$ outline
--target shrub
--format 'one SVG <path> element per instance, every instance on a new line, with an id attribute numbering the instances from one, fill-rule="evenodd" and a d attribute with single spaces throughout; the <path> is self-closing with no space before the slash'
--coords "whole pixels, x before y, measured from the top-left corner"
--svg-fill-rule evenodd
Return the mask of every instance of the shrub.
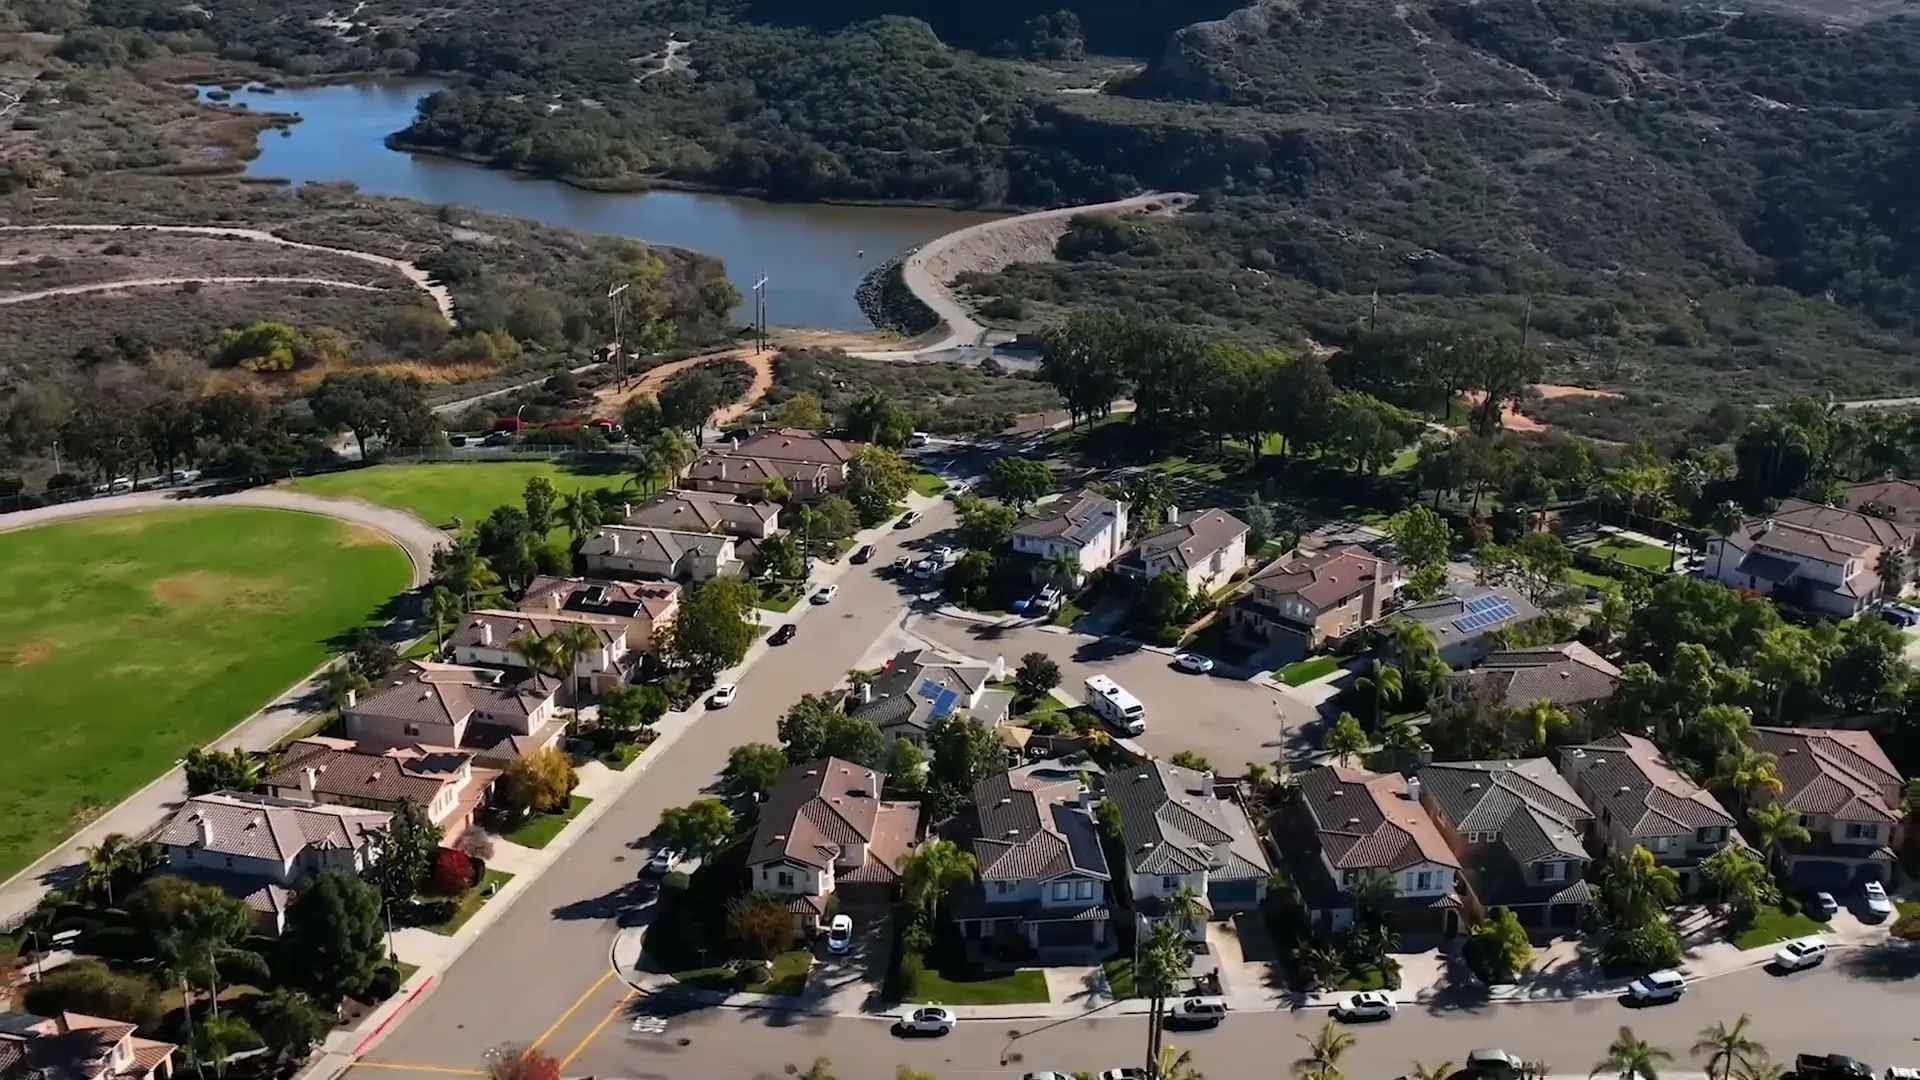
<path id="1" fill-rule="evenodd" d="M 456 897 L 463 894 L 475 884 L 477 879 L 473 859 L 466 852 L 441 847 L 435 854 L 429 874 L 429 886 L 435 894 L 448 897 Z"/>
<path id="2" fill-rule="evenodd" d="M 47 972 L 26 991 L 23 1003 L 27 1010 L 43 1016 L 57 1016 L 68 1011 L 131 1023 L 151 1033 L 163 1015 L 155 986 L 145 977 L 112 971 L 98 960 L 81 959 Z"/>
<path id="3" fill-rule="evenodd" d="M 662 881 L 662 891 L 666 893 L 683 894 L 688 890 L 690 883 L 690 878 L 687 873 L 680 871 L 674 871 L 667 874 Z"/>
<path id="4" fill-rule="evenodd" d="M 747 957 L 765 960 L 772 958 L 793 944 L 794 932 L 792 919 L 780 897 L 762 893 L 737 898 L 728 905 L 727 926 L 729 940 Z"/>
<path id="5" fill-rule="evenodd" d="M 376 970 L 365 991 L 368 998 L 374 1002 L 383 1001 L 393 996 L 398 990 L 402 980 L 398 967 L 390 964 L 382 964 Z"/>
<path id="6" fill-rule="evenodd" d="M 1800 914 L 1803 909 L 1803 904 L 1799 898 L 1789 895 L 1784 895 L 1779 902 L 1779 906 L 1783 913 L 1790 916 Z"/>

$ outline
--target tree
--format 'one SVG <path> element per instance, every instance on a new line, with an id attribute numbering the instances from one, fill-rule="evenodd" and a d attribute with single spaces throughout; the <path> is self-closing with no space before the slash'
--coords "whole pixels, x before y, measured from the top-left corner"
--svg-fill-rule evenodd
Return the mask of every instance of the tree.
<path id="1" fill-rule="evenodd" d="M 1608 1057 L 1595 1065 L 1589 1078 L 1605 1074 L 1616 1076 L 1621 1080 L 1658 1080 L 1659 1068 L 1673 1061 L 1673 1054 L 1638 1038 L 1629 1027 L 1621 1026 L 1617 1037 L 1608 1048 Z"/>
<path id="2" fill-rule="evenodd" d="M 1629 852 L 1613 851 L 1607 858 L 1600 880 L 1600 898 L 1607 915 L 1618 926 L 1635 927 L 1664 921 L 1664 909 L 1674 904 L 1678 894 L 1678 874 L 1673 868 L 1659 864 L 1645 847 L 1637 845 Z"/>
<path id="3" fill-rule="evenodd" d="M 912 470 L 897 453 L 882 446 L 870 445 L 861 448 L 848 463 L 847 479 L 843 491 L 863 526 L 876 525 L 890 517 L 911 486 Z"/>
<path id="4" fill-rule="evenodd" d="M 249 792 L 258 787 L 263 777 L 259 760 L 245 750 L 236 748 L 229 750 L 199 749 L 189 750 L 183 763 L 189 794 L 194 796 L 226 791 Z"/>
<path id="5" fill-rule="evenodd" d="M 417 801 L 404 798 L 387 823 L 374 837 L 374 860 L 367 871 L 370 880 L 379 887 L 385 897 L 396 900 L 411 899 L 425 879 L 438 847 L 441 831 L 430 819 Z"/>
<path id="6" fill-rule="evenodd" d="M 1047 695 L 1061 683 L 1061 672 L 1058 664 L 1044 653 L 1035 651 L 1023 655 L 1015 672 L 1015 682 L 1021 697 L 1029 699 L 1040 699 Z"/>
<path id="7" fill-rule="evenodd" d="M 1777 722 L 1783 721 L 1787 698 L 1793 691 L 1818 686 L 1825 661 L 1822 652 L 1810 631 L 1797 626 L 1777 626 L 1763 635 L 1750 663 L 1754 677 L 1771 691 L 1771 716 Z"/>
<path id="8" fill-rule="evenodd" d="M 982 779 L 1006 769 L 1007 755 L 994 733 L 978 721 L 952 712 L 934 720 L 928 729 L 925 742 L 930 754 L 927 787 L 928 802 L 936 820 L 949 816 L 971 802 L 974 788 Z"/>
<path id="9" fill-rule="evenodd" d="M 793 944 L 795 933 L 793 919 L 786 909 L 786 898 L 770 893 L 755 893 L 733 898 L 727 905 L 726 922 L 728 940 L 747 958 L 770 961 Z"/>
<path id="10" fill-rule="evenodd" d="M 978 870 L 975 856 L 950 840 L 936 839 L 926 842 L 907 856 L 901 869 L 904 897 L 909 906 L 926 911 L 930 925 L 937 915 L 940 902 L 949 889 L 973 880 Z"/>
<path id="11" fill-rule="evenodd" d="M 1766 1059 L 1765 1047 L 1748 1035 L 1752 1018 L 1743 1013 L 1730 1028 L 1723 1020 L 1701 1030 L 1691 1052 L 1695 1057 L 1706 1057 L 1708 1080 L 1732 1080 L 1735 1069 L 1745 1063 Z"/>
<path id="12" fill-rule="evenodd" d="M 508 1044 L 489 1051 L 485 1059 L 486 1080 L 561 1080 L 561 1064 L 559 1060 L 532 1047 Z"/>
<path id="13" fill-rule="evenodd" d="M 399 655 L 392 643 L 373 628 L 364 626 L 355 631 L 347 659 L 354 670 L 366 680 L 376 681 L 385 677 L 399 665 Z"/>
<path id="14" fill-rule="evenodd" d="M 1539 698 L 1518 711 L 1534 745 L 1544 750 L 1548 745 L 1548 739 L 1552 732 L 1562 729 L 1571 722 L 1566 712 L 1548 698 Z"/>
<path id="15" fill-rule="evenodd" d="M 707 425 L 713 414 L 729 397 L 727 389 L 711 371 L 696 367 L 669 378 L 658 395 L 662 423 L 671 428 L 686 432 L 699 432 Z"/>
<path id="16" fill-rule="evenodd" d="M 564 494 L 561 499 L 558 512 L 558 523 L 566 529 L 571 543 L 578 545 L 604 522 L 604 509 L 593 491 L 582 490 Z"/>
<path id="17" fill-rule="evenodd" d="M 723 801 L 715 798 L 702 798 L 682 807 L 671 807 L 662 811 L 655 835 L 662 844 L 686 852 L 702 856 L 710 855 L 720 850 L 732 839 L 735 820 Z"/>
<path id="18" fill-rule="evenodd" d="M 1256 492 L 1241 510 L 1239 515 L 1247 525 L 1249 530 L 1245 543 L 1246 552 L 1250 556 L 1257 555 L 1273 537 L 1276 524 L 1272 508 Z"/>
<path id="19" fill-rule="evenodd" d="M 429 594 L 426 606 L 426 614 L 434 629 L 436 657 L 444 650 L 446 633 L 457 623 L 463 613 L 459 597 L 442 585 L 435 585 Z"/>
<path id="20" fill-rule="evenodd" d="M 1388 523 L 1388 530 L 1404 563 L 1417 569 L 1445 565 L 1455 537 L 1454 532 L 1446 520 L 1433 510 L 1424 506 L 1416 506 L 1392 516 Z"/>
<path id="21" fill-rule="evenodd" d="M 1904 588 L 1907 575 L 1907 559 L 1905 551 L 1894 544 L 1882 548 L 1875 565 L 1875 570 L 1884 595 L 1895 598 L 1900 596 Z"/>
<path id="22" fill-rule="evenodd" d="M 993 559 L 987 552 L 975 549 L 963 553 L 948 570 L 942 583 L 942 588 L 945 595 L 962 604 L 979 604 L 987 598 L 993 575 Z"/>
<path id="23" fill-rule="evenodd" d="M 560 503 L 560 493 L 546 476 L 536 475 L 528 479 L 523 490 L 523 504 L 530 529 L 535 534 L 544 538 L 556 524 L 555 513 Z"/>
<path id="24" fill-rule="evenodd" d="M 1762 806 L 1750 807 L 1747 811 L 1747 817 L 1754 826 L 1758 849 L 1764 858 L 1771 860 L 1782 841 L 1804 843 L 1810 840 L 1810 833 L 1799 821 L 1799 813 L 1780 803 L 1770 803 Z"/>
<path id="25" fill-rule="evenodd" d="M 1169 760 L 1174 766 L 1200 772 L 1213 772 L 1212 763 L 1198 752 L 1189 749 L 1176 752 Z"/>
<path id="26" fill-rule="evenodd" d="M 84 894 L 103 896 L 110 907 L 114 902 L 115 887 L 119 880 L 142 865 L 141 845 L 126 834 L 113 833 L 106 836 L 97 844 L 85 847 L 76 886 Z"/>
<path id="27" fill-rule="evenodd" d="M 1701 877 L 1719 899 L 1731 905 L 1739 922 L 1750 920 L 1762 907 L 1778 901 L 1779 893 L 1763 859 L 1745 848 L 1728 845 L 1700 863 Z"/>
<path id="28" fill-rule="evenodd" d="M 779 476 L 769 476 L 756 483 L 752 493 L 752 501 L 764 503 L 787 503 L 792 497 L 791 488 L 784 478 Z"/>
<path id="29" fill-rule="evenodd" d="M 1383 722 L 1386 700 L 1398 700 L 1404 689 L 1404 683 L 1400 669 L 1376 659 L 1371 661 L 1366 672 L 1354 681 L 1354 687 L 1358 692 L 1370 694 L 1373 700 L 1374 721 L 1373 728 L 1377 732 Z"/>
<path id="30" fill-rule="evenodd" d="M 1165 628 L 1170 637 L 1178 637 L 1178 624 L 1183 624 L 1192 599 L 1188 583 L 1184 576 L 1171 570 L 1165 570 L 1150 578 L 1141 591 L 1140 598 L 1134 608 L 1133 617 L 1139 625 L 1156 629 Z"/>
<path id="31" fill-rule="evenodd" d="M 909 740 L 896 738 L 891 740 L 887 748 L 885 766 L 888 776 L 889 785 L 905 792 L 920 792 L 924 790 L 927 771 L 927 758 L 921 748 Z"/>
<path id="32" fill-rule="evenodd" d="M 1449 1080 L 1454 1070 L 1454 1062 L 1444 1060 L 1430 1065 L 1416 1061 L 1409 1075 L 1410 1080 Z"/>
<path id="33" fill-rule="evenodd" d="M 843 424 L 851 439 L 893 449 L 904 447 L 910 439 L 913 429 L 912 419 L 900 406 L 879 391 L 870 391 L 861 395 L 848 405 L 843 415 Z"/>
<path id="34" fill-rule="evenodd" d="M 216 1013 L 202 1019 L 194 1025 L 182 1051 L 200 1075 L 210 1072 L 217 1079 L 226 1076 L 232 1056 L 259 1043 L 259 1038 L 250 1025 L 234 1015 L 222 1016 Z"/>
<path id="35" fill-rule="evenodd" d="M 1364 753 L 1371 748 L 1371 741 L 1354 716 L 1343 711 L 1328 729 L 1323 739 L 1322 748 L 1339 763 L 1343 765 L 1350 763 L 1351 759 Z"/>
<path id="36" fill-rule="evenodd" d="M 320 1002 L 335 1002 L 365 989 L 384 955 L 381 895 L 375 888 L 339 870 L 326 870 L 308 879 L 287 912 L 287 928 L 281 942 L 286 966 Z"/>
<path id="37" fill-rule="evenodd" d="M 1339 1060 L 1356 1042 L 1355 1036 L 1329 1019 L 1323 1022 L 1323 1026 L 1317 1035 L 1310 1037 L 1304 1034 L 1297 1036 L 1307 1043 L 1308 1051 L 1306 1055 L 1295 1060 L 1292 1065 L 1293 1075 L 1301 1080 L 1338 1080 L 1342 1075 L 1339 1070 Z"/>
<path id="38" fill-rule="evenodd" d="M 732 575 L 721 575 L 696 585 L 683 597 L 680 611 L 667 634 L 668 653 L 674 661 L 709 675 L 739 663 L 757 637 L 757 625 L 751 615 L 758 595 L 751 583 Z"/>
<path id="39" fill-rule="evenodd" d="M 252 1025 L 269 1053 L 279 1062 L 303 1062 L 333 1025 L 333 1021 L 306 994 L 281 987 L 252 1001 Z"/>
<path id="40" fill-rule="evenodd" d="M 463 537 L 450 548 L 443 548 L 435 552 L 435 582 L 443 585 L 461 598 L 463 610 L 473 608 L 476 596 L 484 596 L 500 586 L 500 578 L 472 540 Z"/>
<path id="41" fill-rule="evenodd" d="M 787 766 L 786 758 L 779 748 L 765 743 L 751 743 L 735 747 L 729 752 L 728 763 L 720 775 L 729 793 L 750 795 L 761 800 L 772 788 L 779 775 Z"/>
<path id="42" fill-rule="evenodd" d="M 811 393 L 803 391 L 788 399 L 776 413 L 775 422 L 780 428 L 801 429 L 817 431 L 826 428 L 826 418 L 818 397 Z"/>
<path id="43" fill-rule="evenodd" d="M 510 805 L 524 812 L 543 813 L 557 812 L 567 805 L 569 795 L 577 782 L 577 776 L 564 754 L 552 747 L 546 747 L 515 759 L 502 776 L 505 798 Z"/>
<path id="44" fill-rule="evenodd" d="M 323 680 L 322 696 L 331 710 L 338 712 L 347 709 L 357 696 L 370 688 L 369 680 L 350 662 L 333 665 L 328 670 Z"/>
<path id="45" fill-rule="evenodd" d="M 1780 1080 L 1789 1072 L 1783 1065 L 1762 1055 L 1752 1060 L 1742 1060 L 1734 1070 L 1732 1080 Z"/>
<path id="46" fill-rule="evenodd" d="M 464 852 L 456 849 L 442 848 L 435 853 L 428 876 L 429 886 L 436 895 L 447 897 L 458 897 L 464 895 L 474 884 L 477 876 L 472 858 Z"/>
<path id="47" fill-rule="evenodd" d="M 683 431 L 672 427 L 664 427 L 653 432 L 641 446 L 637 461 L 636 483 L 645 490 L 652 490 L 663 475 L 669 488 L 676 486 L 680 475 L 697 457 L 698 449 Z"/>
<path id="48" fill-rule="evenodd" d="M 1003 500 L 1017 507 L 1029 506 L 1048 494 L 1054 488 L 1052 471 L 1042 461 L 1023 457 L 1002 457 L 993 461 L 989 469 L 989 477 L 994 489 Z"/>
<path id="49" fill-rule="evenodd" d="M 806 560 L 798 539 L 791 533 L 781 533 L 759 542 L 750 560 L 749 573 L 756 578 L 767 578 L 779 581 L 802 581 L 806 576 Z"/>
<path id="50" fill-rule="evenodd" d="M 1492 586 L 1511 586 L 1519 589 L 1536 603 L 1542 603 L 1564 588 L 1572 559 L 1571 553 L 1559 537 L 1547 532 L 1533 532 L 1526 535 L 1518 544 L 1510 547 L 1483 541 L 1475 550 L 1474 564 L 1482 584 Z"/>
<path id="51" fill-rule="evenodd" d="M 162 1017 L 161 1003 L 153 983 L 143 976 L 112 971 L 101 961 L 91 958 L 78 958 L 65 965 L 48 971 L 27 985 L 22 1003 L 27 1010 L 42 1016 L 57 1016 L 71 1012 L 130 1023 L 149 1031 L 156 1029 Z"/>
<path id="52" fill-rule="evenodd" d="M 656 686 L 623 685 L 609 690 L 602 696 L 598 711 L 598 719 L 601 726 L 622 735 L 628 735 L 640 729 L 650 728 L 665 716 L 671 704 L 663 690 Z"/>
<path id="53" fill-rule="evenodd" d="M 1153 924 L 1145 941 L 1138 945 L 1135 978 L 1136 994 L 1150 999 L 1149 1024 L 1149 1058 L 1157 1061 L 1164 1028 L 1165 1000 L 1176 993 L 1191 971 L 1192 955 L 1184 934 L 1172 924 L 1162 921 Z"/>
<path id="54" fill-rule="evenodd" d="M 992 502 L 969 495 L 962 497 L 957 506 L 961 522 L 960 532 L 961 542 L 968 548 L 985 552 L 997 550 L 1009 541 L 1020 520 L 1020 515 L 1013 507 Z"/>
<path id="55" fill-rule="evenodd" d="M 206 987 L 213 1012 L 218 1013 L 218 998 L 223 972 L 232 973 L 249 982 L 268 977 L 263 958 L 243 946 L 253 927 L 253 916 L 244 903 L 227 895 L 220 888 L 173 875 L 161 875 L 147 882 L 131 899 L 128 910 L 164 969 L 180 981 L 191 1005 L 191 988 L 196 984 Z"/>
<path id="56" fill-rule="evenodd" d="M 1512 911 L 1506 908 L 1495 908 L 1487 918 L 1471 930 L 1467 947 L 1470 954 L 1479 958 L 1489 982 L 1508 982 L 1523 969 L 1531 955 L 1532 947 L 1526 930 Z"/>

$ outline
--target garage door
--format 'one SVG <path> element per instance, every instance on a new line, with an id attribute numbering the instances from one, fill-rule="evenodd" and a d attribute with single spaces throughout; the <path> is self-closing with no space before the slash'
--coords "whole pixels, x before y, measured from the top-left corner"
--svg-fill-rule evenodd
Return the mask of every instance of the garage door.
<path id="1" fill-rule="evenodd" d="M 1039 945 L 1043 947 L 1054 946 L 1083 946 L 1092 944 L 1095 924 L 1090 922 L 1045 922 L 1039 924 Z"/>
<path id="2" fill-rule="evenodd" d="M 1844 890 L 1851 877 L 1850 869 L 1846 863 L 1821 860 L 1802 860 L 1795 864 L 1792 876 L 1794 882 L 1803 888 L 1829 891 Z"/>
<path id="3" fill-rule="evenodd" d="M 1258 882 L 1252 880 L 1212 883 L 1208 889 L 1208 900 L 1213 907 L 1224 910 L 1250 908 L 1256 905 L 1258 893 Z"/>
<path id="4" fill-rule="evenodd" d="M 1864 863 L 1855 868 L 1853 879 L 1854 885 L 1863 885 L 1869 881 L 1885 881 L 1885 869 L 1878 863 Z"/>

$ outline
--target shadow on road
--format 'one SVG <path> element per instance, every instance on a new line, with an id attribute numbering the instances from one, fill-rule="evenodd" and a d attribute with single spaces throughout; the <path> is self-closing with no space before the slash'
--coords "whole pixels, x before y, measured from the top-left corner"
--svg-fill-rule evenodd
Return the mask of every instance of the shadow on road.
<path id="1" fill-rule="evenodd" d="M 1841 971 L 1850 976 L 1877 981 L 1898 981 L 1910 979 L 1920 974 L 1920 946 L 1892 939 L 1886 945 L 1850 949 L 1842 953 L 1839 965 Z"/>

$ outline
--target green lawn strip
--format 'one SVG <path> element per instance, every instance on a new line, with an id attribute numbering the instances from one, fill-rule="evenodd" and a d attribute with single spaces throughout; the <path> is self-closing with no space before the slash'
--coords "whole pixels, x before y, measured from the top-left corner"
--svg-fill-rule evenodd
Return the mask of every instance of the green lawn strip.
<path id="1" fill-rule="evenodd" d="M 1052 625 L 1065 627 L 1069 627 L 1088 612 L 1070 600 L 1063 602 L 1051 619 Z"/>
<path id="2" fill-rule="evenodd" d="M 1822 933 L 1827 927 L 1802 912 L 1788 913 L 1777 907 L 1769 907 L 1761 910 L 1752 921 L 1730 933 L 1730 940 L 1735 947 L 1744 950 L 1757 948 L 1773 943 Z"/>
<path id="3" fill-rule="evenodd" d="M 803 993 L 813 960 L 813 954 L 807 949 L 796 949 L 779 955 L 769 962 L 769 978 L 758 981 L 745 981 L 745 973 L 758 966 L 750 961 L 743 961 L 738 968 L 724 964 L 672 973 L 672 977 L 683 985 L 728 993 L 747 993 L 797 996 Z"/>
<path id="4" fill-rule="evenodd" d="M 295 490 L 325 496 L 358 498 L 381 505 L 411 511 L 435 526 L 446 526 L 457 516 L 465 527 L 473 527 L 497 507 L 508 503 L 520 507 L 526 482 L 535 476 L 547 477 L 561 494 L 583 490 L 615 490 L 627 487 L 632 478 L 630 473 L 539 461 L 518 460 L 384 465 L 297 478 L 290 482 Z"/>
<path id="5" fill-rule="evenodd" d="M 1567 570 L 1567 580 L 1569 584 L 1583 588 L 1602 588 L 1610 583 L 1618 584 L 1617 579 L 1576 567 L 1572 567 Z"/>
<path id="6" fill-rule="evenodd" d="M 1133 961 L 1131 957 L 1123 956 L 1109 959 L 1103 963 L 1103 967 L 1111 995 L 1116 999 L 1133 998 L 1136 994 Z"/>
<path id="7" fill-rule="evenodd" d="M 451 916 L 443 923 L 426 925 L 424 928 L 441 935 L 450 936 L 458 932 L 481 908 L 495 894 L 514 878 L 512 874 L 489 868 L 485 872 L 482 882 L 463 896 Z"/>
<path id="8" fill-rule="evenodd" d="M 529 848 L 543 848 L 555 838 L 593 800 L 577 795 L 570 795 L 566 809 L 562 813 L 535 814 L 515 824 L 501 834 L 504 840 Z"/>
<path id="9" fill-rule="evenodd" d="M 946 974 L 926 968 L 913 982 L 905 999 L 909 1003 L 925 1003 L 949 1005 L 986 1005 L 1046 1002 L 1050 1000 L 1043 972 L 1030 969 L 996 973 L 965 971 Z"/>
<path id="10" fill-rule="evenodd" d="M 1606 540 L 1581 548 L 1583 552 L 1598 558 L 1612 560 L 1658 572 L 1667 572 L 1672 560 L 1671 554 L 1667 549 L 1622 537 L 1614 536 Z"/>
<path id="11" fill-rule="evenodd" d="M 1338 989 L 1354 991 L 1387 989 L 1387 975 L 1379 968 L 1367 963 L 1346 971 L 1338 984 Z"/>
<path id="12" fill-rule="evenodd" d="M 623 771 L 641 756 L 645 747 L 637 743 L 625 742 L 614 745 L 595 756 L 597 760 L 616 771 Z"/>
<path id="13" fill-rule="evenodd" d="M 433 635 L 423 637 L 401 652 L 402 659 L 425 659 L 429 657 L 436 651 L 438 644 Z"/>
<path id="14" fill-rule="evenodd" d="M 798 587 L 789 584 L 781 586 L 777 591 L 769 592 L 764 585 L 759 597 L 756 601 L 756 606 L 762 609 L 782 613 L 789 612 L 802 598 Z"/>
<path id="15" fill-rule="evenodd" d="M 1330 655 L 1311 657 L 1291 663 L 1278 670 L 1274 676 L 1288 686 L 1300 686 L 1326 676 L 1340 667 L 1340 658 Z"/>
<path id="16" fill-rule="evenodd" d="M 925 496 L 939 496 L 947 490 L 948 481 L 934 473 L 922 470 L 913 475 L 910 482 L 914 491 Z"/>
<path id="17" fill-rule="evenodd" d="M 47 524 L 0 535 L 0 696 L 7 718 L 0 760 L 0 880 L 26 867 L 83 823 L 168 771 L 187 751 L 212 741 L 314 671 L 353 628 L 382 618 L 383 605 L 409 584 L 409 563 L 402 549 L 372 531 L 302 513 L 265 509 L 200 508 L 160 510 Z"/>

